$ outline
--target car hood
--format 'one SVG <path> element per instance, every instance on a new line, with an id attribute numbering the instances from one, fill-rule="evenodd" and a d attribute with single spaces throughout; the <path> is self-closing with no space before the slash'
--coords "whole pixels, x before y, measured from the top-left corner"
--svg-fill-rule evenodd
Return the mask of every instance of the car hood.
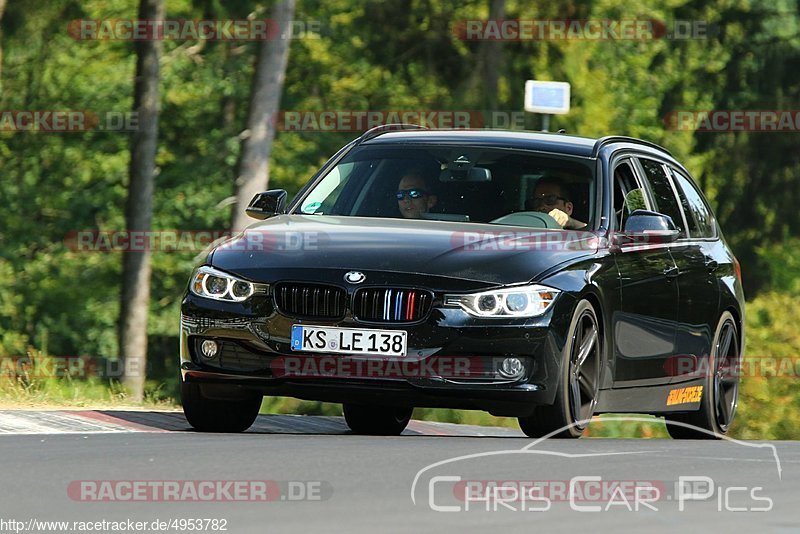
<path id="1" fill-rule="evenodd" d="M 281 215 L 252 226 L 218 246 L 211 254 L 210 261 L 213 266 L 255 281 L 272 281 L 280 279 L 307 279 L 320 270 L 335 271 L 337 281 L 349 270 L 358 270 L 367 273 L 399 273 L 476 282 L 482 285 L 502 285 L 529 282 L 544 272 L 562 263 L 593 255 L 597 250 L 597 235 L 590 232 L 531 229 L 484 224 L 422 220 L 306 215 Z M 379 283 L 373 276 L 370 281 Z"/>

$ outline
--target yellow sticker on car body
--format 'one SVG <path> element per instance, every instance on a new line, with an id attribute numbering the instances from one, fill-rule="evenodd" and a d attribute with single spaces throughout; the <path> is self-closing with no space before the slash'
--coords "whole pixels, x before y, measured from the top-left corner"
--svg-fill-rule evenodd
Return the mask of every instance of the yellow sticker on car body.
<path id="1" fill-rule="evenodd" d="M 703 388 L 705 386 L 699 385 L 701 386 L 695 386 L 673 389 L 669 392 L 666 404 L 670 406 L 682 404 L 687 404 L 699 402 L 702 398 Z"/>

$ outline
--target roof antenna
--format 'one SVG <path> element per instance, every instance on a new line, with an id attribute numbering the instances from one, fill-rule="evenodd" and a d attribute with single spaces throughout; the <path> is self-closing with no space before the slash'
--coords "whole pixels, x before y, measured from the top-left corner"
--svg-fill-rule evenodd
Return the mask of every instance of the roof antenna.
<path id="1" fill-rule="evenodd" d="M 558 134 L 564 134 L 566 133 L 566 129 L 562 128 L 557 131 Z"/>

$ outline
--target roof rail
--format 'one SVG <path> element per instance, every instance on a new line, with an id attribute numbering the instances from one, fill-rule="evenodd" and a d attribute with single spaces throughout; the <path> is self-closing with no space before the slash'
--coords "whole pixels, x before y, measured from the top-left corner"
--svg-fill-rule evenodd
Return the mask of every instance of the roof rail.
<path id="1" fill-rule="evenodd" d="M 391 131 L 405 130 L 422 129 L 427 130 L 429 128 L 413 124 L 401 123 L 394 123 L 392 124 L 386 124 L 374 127 L 367 131 L 358 138 L 356 142 L 356 146 L 364 142 L 368 141 L 385 133 Z"/>
<path id="2" fill-rule="evenodd" d="M 596 141 L 593 148 L 592 157 L 597 157 L 598 154 L 601 148 L 608 144 L 622 142 L 639 144 L 660 150 L 671 156 L 673 155 L 666 149 L 661 146 L 651 142 L 626 136 L 605 136 Z"/>

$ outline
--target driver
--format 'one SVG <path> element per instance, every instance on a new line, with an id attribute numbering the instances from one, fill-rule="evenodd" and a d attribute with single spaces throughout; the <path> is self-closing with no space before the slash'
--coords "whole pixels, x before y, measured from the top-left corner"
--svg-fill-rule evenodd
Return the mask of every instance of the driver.
<path id="1" fill-rule="evenodd" d="M 530 204 L 534 211 L 546 213 L 552 217 L 562 228 L 569 229 L 584 229 L 588 225 L 571 217 L 574 207 L 571 201 L 568 189 L 561 179 L 554 177 L 544 177 L 538 180 L 535 189 L 534 194 L 530 200 Z"/>
<path id="2" fill-rule="evenodd" d="M 417 173 L 410 173 L 403 176 L 399 182 L 396 196 L 398 203 L 398 208 L 404 218 L 418 219 L 423 217 L 423 214 L 428 212 L 437 202 L 437 197 L 430 193 L 431 189 L 427 180 Z"/>

